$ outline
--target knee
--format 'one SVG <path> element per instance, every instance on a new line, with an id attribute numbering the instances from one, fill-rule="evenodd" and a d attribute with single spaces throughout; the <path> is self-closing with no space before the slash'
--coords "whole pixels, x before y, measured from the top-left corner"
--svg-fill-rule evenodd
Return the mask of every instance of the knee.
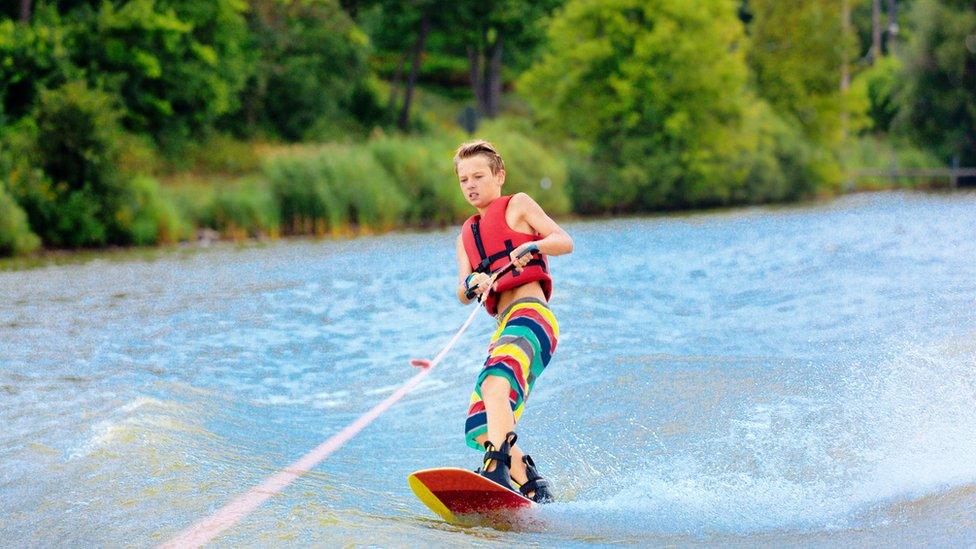
<path id="1" fill-rule="evenodd" d="M 500 376 L 487 376 L 482 382 L 481 387 L 482 399 L 503 397 L 506 398 L 509 396 L 510 386 L 508 379 Z"/>

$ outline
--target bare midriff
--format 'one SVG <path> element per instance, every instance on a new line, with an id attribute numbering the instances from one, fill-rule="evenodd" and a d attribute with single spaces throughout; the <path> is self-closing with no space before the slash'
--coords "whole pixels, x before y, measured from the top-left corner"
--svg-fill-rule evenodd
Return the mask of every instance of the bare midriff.
<path id="1" fill-rule="evenodd" d="M 504 291 L 498 296 L 497 311 L 500 313 L 505 311 L 511 303 L 517 299 L 528 297 L 538 298 L 544 302 L 547 301 L 541 285 L 538 281 L 533 281 L 509 290 Z"/>

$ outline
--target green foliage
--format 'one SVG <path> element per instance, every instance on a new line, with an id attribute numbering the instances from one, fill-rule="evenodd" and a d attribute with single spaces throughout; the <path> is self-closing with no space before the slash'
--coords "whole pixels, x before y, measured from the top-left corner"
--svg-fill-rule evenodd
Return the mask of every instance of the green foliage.
<path id="1" fill-rule="evenodd" d="M 268 162 L 264 170 L 272 188 L 286 232 L 296 234 L 309 233 L 322 234 L 347 232 L 353 223 L 361 230 L 390 230 L 400 221 L 407 207 L 406 200 L 396 184 L 368 150 L 363 147 L 336 145 L 328 145 L 323 147 L 280 155 Z"/>
<path id="2" fill-rule="evenodd" d="M 863 136 L 852 140 L 844 150 L 843 159 L 845 167 L 852 173 L 856 174 L 861 169 L 881 169 L 894 171 L 923 168 L 936 168 L 944 166 L 944 162 L 930 152 L 915 146 L 903 139 L 882 139 L 876 136 Z M 926 186 L 940 183 L 945 185 L 945 177 L 940 181 L 933 179 L 928 180 L 916 177 L 885 178 L 870 176 L 863 176 L 852 179 L 856 189 L 867 189 L 888 188 L 893 186 L 904 187 Z"/>
<path id="3" fill-rule="evenodd" d="M 31 252 L 38 248 L 41 240 L 30 230 L 26 214 L 6 191 L 4 184 L 0 180 L 0 256 L 19 255 Z"/>
<path id="4" fill-rule="evenodd" d="M 246 6 L 241 0 L 215 0 L 207 2 L 188 0 L 129 0 L 121 3 L 102 2 L 95 11 L 85 7 L 74 12 L 77 64 L 88 70 L 94 84 L 118 94 L 125 104 L 124 122 L 130 129 L 151 134 L 164 146 L 175 147 L 187 138 L 211 127 L 219 117 L 235 110 L 246 75 L 246 60 L 243 47 L 247 35 L 242 12 Z"/>
<path id="5" fill-rule="evenodd" d="M 127 179 L 118 170 L 122 138 L 114 97 L 104 92 L 90 89 L 80 80 L 54 90 L 42 92 L 36 114 L 36 125 L 24 125 L 19 132 L 20 142 L 16 147 L 21 157 L 11 171 L 10 184 L 11 192 L 27 213 L 31 226 L 50 247 L 83 247 L 110 244 L 147 244 L 178 239 L 180 221 L 172 207 L 160 199 L 157 183 L 143 178 Z"/>
<path id="6" fill-rule="evenodd" d="M 120 132 L 118 124 L 119 112 L 112 95 L 96 90 L 91 90 L 82 81 L 74 81 L 56 90 L 42 92 L 37 118 L 36 152 L 39 158 L 39 165 L 47 175 L 57 183 L 63 183 L 71 190 L 78 190 L 90 185 L 97 194 L 110 194 L 116 182 L 116 165 L 119 152 L 117 143 Z"/>
<path id="7" fill-rule="evenodd" d="M 841 116 L 847 106 L 840 92 L 841 67 L 845 58 L 850 59 L 857 55 L 855 38 L 841 39 L 841 0 L 786 2 L 779 0 L 750 0 L 749 7 L 754 17 L 750 25 L 751 45 L 748 56 L 749 63 L 754 72 L 759 94 L 770 102 L 777 111 L 791 115 L 817 143 L 833 147 L 842 137 Z"/>
<path id="8" fill-rule="evenodd" d="M 4 122 L 4 117 L 9 121 L 18 120 L 32 109 L 42 89 L 56 87 L 70 79 L 80 77 L 80 71 L 70 62 L 71 46 L 67 31 L 56 11 L 42 7 L 34 16 L 30 25 L 18 24 L 11 20 L 0 19 L 0 127 Z"/>
<path id="9" fill-rule="evenodd" d="M 55 90 L 41 92 L 38 108 L 32 118 L 36 123 L 23 125 L 19 131 L 18 162 L 10 181 L 10 190 L 27 212 L 31 225 L 47 245 L 59 247 L 94 246 L 108 244 L 113 201 L 119 197 L 123 188 L 116 169 L 118 126 L 114 98 L 103 92 L 88 89 L 84 82 L 75 81 Z"/>
<path id="10" fill-rule="evenodd" d="M 829 152 L 810 143 L 799 127 L 792 125 L 776 114 L 770 105 L 762 101 L 755 101 L 746 111 L 745 122 L 739 143 L 742 151 L 735 157 L 727 159 L 729 165 L 735 165 L 736 161 L 745 162 L 747 171 L 744 178 L 738 180 L 732 191 L 726 198 L 726 203 L 759 203 L 801 199 L 822 190 L 835 190 L 841 179 L 841 168 Z"/>
<path id="11" fill-rule="evenodd" d="M 725 204 L 799 195 L 819 181 L 788 182 L 786 177 L 811 174 L 806 145 L 766 108 L 749 110 L 746 89 L 747 71 L 742 52 L 742 28 L 732 4 L 721 0 L 702 0 L 694 3 L 576 0 L 569 3 L 550 25 L 548 51 L 523 77 L 520 86 L 546 126 L 592 143 L 594 166 L 574 162 L 572 192 L 581 211 L 626 211 Z"/>
<path id="12" fill-rule="evenodd" d="M 253 237 L 276 235 L 279 231 L 279 210 L 269 187 L 264 181 L 243 181 L 234 185 L 222 186 L 216 191 L 204 225 L 219 231 L 223 234 L 237 238 L 245 235 Z"/>
<path id="13" fill-rule="evenodd" d="M 166 200 L 162 196 L 158 182 L 148 177 L 137 177 L 129 181 L 118 200 L 118 204 L 113 214 L 114 242 L 123 244 L 146 245 L 161 243 L 171 243 L 186 239 L 190 235 L 190 230 L 173 203 Z"/>
<path id="14" fill-rule="evenodd" d="M 465 57 L 447 54 L 435 51 L 426 53 L 419 68 L 418 81 L 422 83 L 458 88 L 465 93 L 469 93 L 468 87 L 470 75 L 468 61 Z M 400 72 L 401 80 L 409 67 L 409 59 L 403 56 L 403 52 L 398 51 L 389 53 L 375 55 L 371 60 L 371 66 L 379 76 L 391 80 Z"/>
<path id="15" fill-rule="evenodd" d="M 343 11 L 336 0 L 251 0 L 252 8 L 248 17 L 256 60 L 253 74 L 248 82 L 246 91 L 245 118 L 291 141 L 338 136 L 354 127 L 355 121 L 347 112 L 352 105 L 359 113 L 382 114 L 367 78 L 368 74 L 366 61 L 369 50 L 369 40 Z"/>
<path id="16" fill-rule="evenodd" d="M 443 226 L 467 218 L 470 208 L 459 190 L 451 162 L 453 148 L 450 143 L 431 138 L 382 137 L 371 141 L 367 147 L 408 201 L 403 220 L 412 226 Z"/>
<path id="17" fill-rule="evenodd" d="M 871 68 L 859 74 L 852 83 L 851 95 L 862 99 L 868 104 L 865 110 L 868 119 L 865 129 L 877 132 L 887 132 L 898 111 L 895 94 L 902 69 L 902 63 L 899 58 L 892 56 L 885 56 L 875 62 Z"/>
<path id="18" fill-rule="evenodd" d="M 917 144 L 929 148 L 946 160 L 956 155 L 964 166 L 976 166 L 976 54 L 976 13 L 971 2 L 940 0 L 918 0 L 911 8 L 907 18 L 914 28 L 905 56 L 904 86 L 897 98 L 901 106 L 895 125 Z"/>

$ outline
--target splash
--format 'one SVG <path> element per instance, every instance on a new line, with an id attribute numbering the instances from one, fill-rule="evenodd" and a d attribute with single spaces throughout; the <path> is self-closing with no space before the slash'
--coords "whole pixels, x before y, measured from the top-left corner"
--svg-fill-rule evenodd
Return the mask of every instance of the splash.
<path id="1" fill-rule="evenodd" d="M 976 486 L 976 339 L 969 336 L 925 347 L 905 344 L 887 360 L 856 362 L 824 372 L 822 384 L 810 384 L 810 373 L 781 372 L 777 375 L 803 379 L 800 391 L 769 400 L 754 394 L 729 395 L 741 403 L 736 408 L 716 411 L 718 416 L 704 419 L 725 426 L 722 430 L 707 430 L 683 449 L 642 460 L 637 457 L 606 492 L 583 493 L 577 501 L 551 507 L 544 512 L 553 529 L 580 533 L 599 531 L 611 535 L 684 535 L 697 538 L 770 532 L 818 532 L 877 527 L 893 520 L 890 510 L 912 505 L 915 501 Z M 799 380 L 781 379 L 786 387 Z"/>

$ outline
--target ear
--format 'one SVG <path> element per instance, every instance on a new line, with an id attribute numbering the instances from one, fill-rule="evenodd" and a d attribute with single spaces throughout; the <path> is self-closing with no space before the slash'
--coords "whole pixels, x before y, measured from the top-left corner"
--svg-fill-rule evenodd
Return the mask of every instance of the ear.
<path id="1" fill-rule="evenodd" d="M 500 187 L 504 185 L 506 177 L 506 172 L 504 169 L 500 169 L 497 175 L 499 181 L 499 185 Z"/>

